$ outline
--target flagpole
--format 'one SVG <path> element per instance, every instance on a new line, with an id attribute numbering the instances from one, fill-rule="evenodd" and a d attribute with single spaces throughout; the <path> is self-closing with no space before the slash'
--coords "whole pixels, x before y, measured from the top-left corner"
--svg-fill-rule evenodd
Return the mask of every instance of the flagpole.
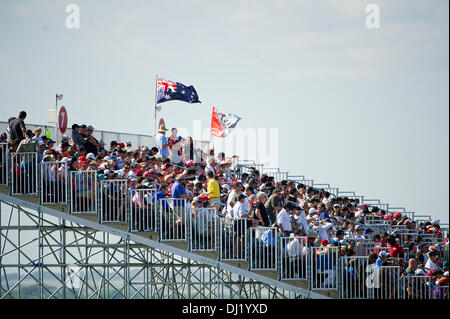
<path id="1" fill-rule="evenodd" d="M 155 119 L 154 128 L 155 126 L 154 135 L 156 139 L 157 129 L 157 83 L 158 75 L 156 75 L 155 84 L 155 97 L 154 114 L 154 121 Z"/>

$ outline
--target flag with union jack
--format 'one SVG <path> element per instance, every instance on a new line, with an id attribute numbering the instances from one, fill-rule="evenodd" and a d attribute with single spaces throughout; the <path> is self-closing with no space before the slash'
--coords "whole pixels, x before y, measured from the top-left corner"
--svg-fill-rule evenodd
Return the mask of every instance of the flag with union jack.
<path id="1" fill-rule="evenodd" d="M 157 103 L 161 103 L 173 100 L 179 100 L 184 101 L 190 103 L 201 103 L 198 98 L 198 94 L 193 86 L 186 86 L 181 83 L 167 80 L 157 77 Z"/>

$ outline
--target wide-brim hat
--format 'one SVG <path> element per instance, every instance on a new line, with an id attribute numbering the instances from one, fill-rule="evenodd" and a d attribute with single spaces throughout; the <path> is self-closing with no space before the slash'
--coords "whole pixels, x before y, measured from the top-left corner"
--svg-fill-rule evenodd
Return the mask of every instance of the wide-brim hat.
<path id="1" fill-rule="evenodd" d="M 158 132 L 164 132 L 168 131 L 165 126 L 166 125 L 161 125 L 158 130 Z"/>

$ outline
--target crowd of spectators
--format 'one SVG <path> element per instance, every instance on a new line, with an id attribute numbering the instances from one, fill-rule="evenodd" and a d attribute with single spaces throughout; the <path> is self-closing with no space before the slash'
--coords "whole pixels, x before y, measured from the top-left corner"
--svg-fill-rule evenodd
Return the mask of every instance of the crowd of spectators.
<path id="1" fill-rule="evenodd" d="M 63 135 L 61 141 L 54 141 L 41 134 L 43 129 L 27 130 L 24 123 L 27 113 L 21 112 L 18 118 L 9 118 L 9 130 L 1 134 L 2 141 L 8 143 L 9 152 L 37 152 L 39 161 L 56 161 L 65 162 L 69 171 L 95 170 L 99 180 L 127 179 L 127 189 L 157 189 L 157 198 L 186 198 L 189 208 L 195 207 L 216 208 L 218 216 L 247 219 L 247 228 L 259 226 L 276 227 L 280 236 L 292 238 L 301 237 L 307 238 L 307 247 L 338 247 L 339 256 L 358 256 L 361 242 L 369 242 L 373 248 L 364 253 L 369 256 L 369 262 L 377 267 L 384 266 L 400 266 L 401 276 L 431 276 L 434 286 L 448 286 L 448 260 L 448 236 L 441 232 L 439 221 L 422 222 L 418 223 L 399 212 L 388 212 L 373 206 L 361 205 L 358 199 L 334 196 L 324 189 L 316 189 L 294 181 L 275 181 L 274 177 L 263 174 L 253 167 L 243 172 L 223 153 L 216 154 L 214 150 L 203 156 L 194 149 L 192 137 L 182 138 L 174 127 L 171 131 L 171 135 L 167 137 L 167 129 L 163 124 L 159 129 L 156 138 L 157 145 L 153 147 L 141 146 L 133 148 L 131 144 L 113 140 L 107 145 L 93 136 L 94 126 L 73 124 L 71 137 Z M 364 223 L 369 216 L 377 216 L 379 223 L 394 229 L 400 225 L 410 233 L 380 231 L 377 227 Z"/>

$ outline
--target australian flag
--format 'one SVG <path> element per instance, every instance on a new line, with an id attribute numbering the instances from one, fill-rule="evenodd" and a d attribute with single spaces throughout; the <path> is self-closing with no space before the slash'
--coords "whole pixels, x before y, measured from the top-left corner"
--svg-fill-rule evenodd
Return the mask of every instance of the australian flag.
<path id="1" fill-rule="evenodd" d="M 168 81 L 158 77 L 157 82 L 157 103 L 161 103 L 174 100 L 181 100 L 190 103 L 202 103 L 198 99 L 197 93 L 195 89 L 192 85 L 190 86 L 186 86 L 181 83 L 177 82 Z"/>

